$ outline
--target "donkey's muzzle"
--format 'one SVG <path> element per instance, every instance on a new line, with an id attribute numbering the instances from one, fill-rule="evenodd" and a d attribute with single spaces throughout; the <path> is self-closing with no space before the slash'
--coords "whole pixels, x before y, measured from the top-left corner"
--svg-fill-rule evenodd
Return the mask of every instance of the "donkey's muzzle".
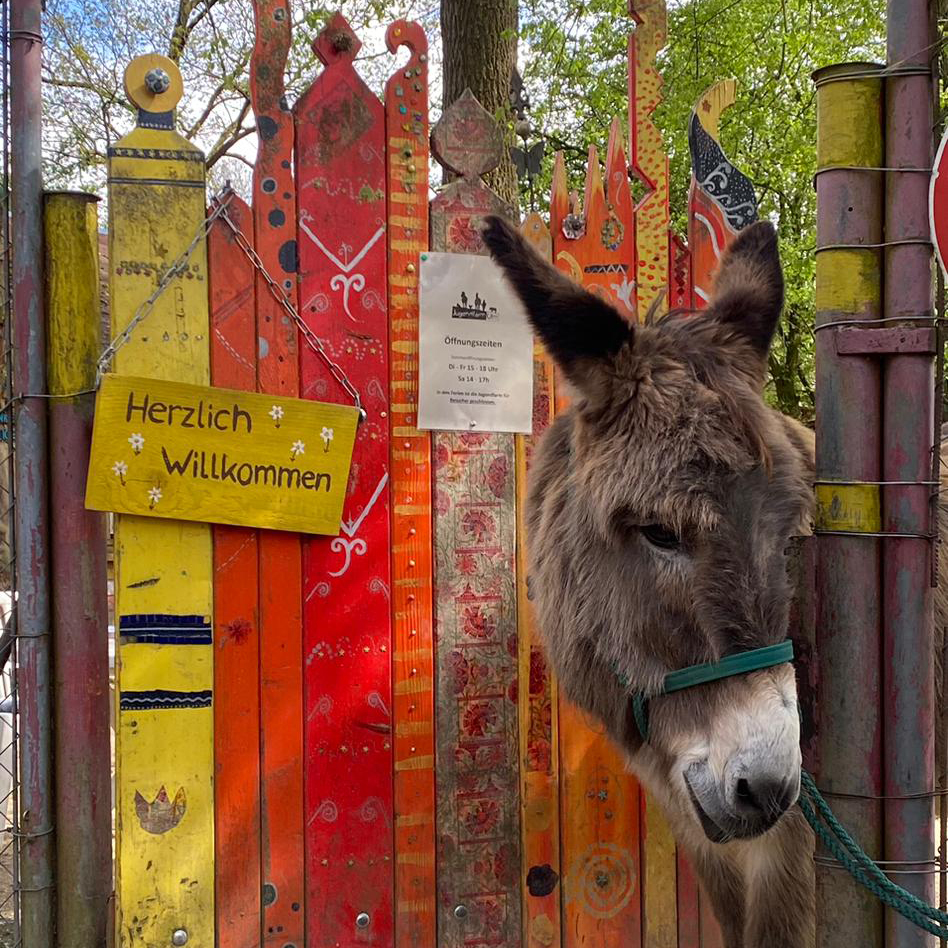
<path id="1" fill-rule="evenodd" d="M 799 794 L 800 780 L 798 772 L 791 776 L 753 770 L 740 766 L 728 769 L 728 774 L 723 781 L 716 780 L 705 762 L 693 762 L 684 773 L 685 782 L 699 821 L 707 837 L 713 842 L 722 843 L 735 839 L 749 839 L 761 835 L 774 826 L 783 814 L 796 800 Z"/>

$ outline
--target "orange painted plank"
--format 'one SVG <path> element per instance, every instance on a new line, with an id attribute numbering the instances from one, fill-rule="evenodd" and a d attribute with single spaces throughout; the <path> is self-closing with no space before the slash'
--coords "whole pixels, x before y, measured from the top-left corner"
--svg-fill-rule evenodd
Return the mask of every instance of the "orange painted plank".
<path id="1" fill-rule="evenodd" d="M 302 947 L 304 935 L 303 733 L 301 549 L 299 535 L 275 531 L 259 532 L 261 764 L 263 945 Z M 293 122 L 285 107 L 283 72 L 291 40 L 289 9 L 283 0 L 255 0 L 256 40 L 251 60 L 250 92 L 260 138 L 253 178 L 253 217 L 255 246 L 263 264 L 295 307 L 297 299 L 296 282 L 295 186 L 292 175 Z M 256 281 L 259 391 L 295 397 L 299 392 L 297 331 L 259 274 Z"/>
<path id="2" fill-rule="evenodd" d="M 558 948 L 562 944 L 561 913 L 559 814 L 559 776 L 557 748 L 557 687 L 543 652 L 534 623 L 528 592 L 525 508 L 529 463 L 537 440 L 552 422 L 554 401 L 553 363 L 539 343 L 534 346 L 533 434 L 515 436 L 517 495 L 517 601 L 518 611 L 520 744 L 523 922 L 523 943 L 526 948 Z M 549 230 L 538 213 L 531 213 L 524 221 L 520 230 L 547 261 L 552 258 L 552 242 Z"/>
<path id="3" fill-rule="evenodd" d="M 213 527 L 214 573 L 214 624 L 215 896 L 217 948 L 251 948 L 259 944 L 261 919 L 260 836 L 260 714 L 258 680 L 260 646 L 258 616 L 257 530 L 217 525 Z M 211 329 L 210 349 L 212 386 L 256 391 L 256 336 L 253 267 L 225 222 L 218 218 L 208 234 L 208 259 Z M 249 207 L 237 197 L 230 198 L 227 214 L 246 235 L 252 232 Z"/>
<path id="4" fill-rule="evenodd" d="M 427 40 L 420 25 L 399 20 L 389 27 L 385 39 L 391 53 L 405 45 L 411 53 L 409 60 L 386 84 L 385 97 L 388 221 L 389 316 L 391 347 L 391 429 L 393 672 L 395 857 L 395 945 L 417 948 L 436 948 L 436 931 L 433 614 L 433 531 L 431 505 L 431 435 L 415 428 L 418 394 L 418 254 L 428 247 L 427 171 L 429 150 Z"/>
<path id="5" fill-rule="evenodd" d="M 563 944 L 569 948 L 639 948 L 642 929 L 640 833 L 640 790 L 637 781 L 627 773 L 624 758 L 599 725 L 559 696 L 559 743 L 563 927 Z M 623 151 L 615 123 L 607 150 L 606 193 L 595 148 L 591 148 L 583 208 L 568 199 L 565 167 L 560 156 L 556 159 L 552 205 L 554 259 L 556 266 L 612 303 L 631 321 L 635 318 L 635 291 L 630 285 L 635 269 L 634 225 Z M 556 411 L 563 411 L 567 405 L 565 386 L 556 385 Z"/>

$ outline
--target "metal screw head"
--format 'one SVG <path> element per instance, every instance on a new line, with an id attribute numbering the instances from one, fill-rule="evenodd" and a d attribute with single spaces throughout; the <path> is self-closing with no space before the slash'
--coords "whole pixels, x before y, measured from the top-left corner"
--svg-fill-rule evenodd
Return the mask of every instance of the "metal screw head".
<path id="1" fill-rule="evenodd" d="M 188 933 L 185 929 L 177 929 L 172 933 L 171 941 L 174 946 L 183 946 L 187 944 L 189 938 Z"/>
<path id="2" fill-rule="evenodd" d="M 460 904 L 454 907 L 454 914 L 457 919 L 465 919 L 468 915 L 468 910 L 466 906 L 462 904 Z"/>
<path id="3" fill-rule="evenodd" d="M 357 927 L 361 928 L 365 928 L 369 925 L 370 921 L 370 917 L 366 912 L 362 912 L 357 915 L 355 922 Z"/>
<path id="4" fill-rule="evenodd" d="M 157 67 L 148 71 L 144 78 L 145 85 L 153 95 L 158 95 L 162 94 L 168 90 L 171 83 L 171 79 L 167 72 L 161 68 Z M 184 941 L 179 944 L 184 944 Z"/>

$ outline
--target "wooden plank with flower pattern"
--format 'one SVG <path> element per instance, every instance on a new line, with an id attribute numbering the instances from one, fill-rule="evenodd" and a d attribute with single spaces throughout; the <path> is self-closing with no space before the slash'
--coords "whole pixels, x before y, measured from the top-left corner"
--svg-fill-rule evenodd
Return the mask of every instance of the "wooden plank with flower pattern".
<path id="1" fill-rule="evenodd" d="M 389 27 L 385 39 L 391 53 L 406 45 L 411 54 L 407 64 L 388 80 L 385 93 L 388 220 L 388 262 L 391 353 L 391 425 L 393 672 L 395 852 L 395 944 L 436 948 L 433 612 L 433 532 L 431 502 L 431 434 L 416 428 L 418 397 L 418 258 L 428 246 L 427 170 L 429 153 L 427 40 L 420 25 L 399 20 Z"/>
<path id="2" fill-rule="evenodd" d="M 608 948 L 615 944 L 640 946 L 641 930 L 639 785 L 627 771 L 622 756 L 598 725 L 560 696 L 558 703 L 563 924 L 563 945 Z M 635 318 L 635 253 L 631 198 L 624 155 L 617 127 L 614 123 L 607 152 L 606 177 L 609 193 L 604 190 L 596 149 L 591 149 L 585 187 L 585 206 L 579 208 L 577 199 L 570 199 L 563 156 L 556 156 L 551 203 L 553 253 L 556 266 L 616 306 L 632 322 Z M 555 384 L 556 410 L 563 411 L 568 403 L 565 385 Z"/>
<path id="3" fill-rule="evenodd" d="M 528 468 L 536 441 L 552 423 L 554 402 L 553 363 L 537 340 L 534 345 L 533 433 L 529 436 L 515 436 L 517 503 L 517 596 L 519 652 L 519 696 L 522 838 L 523 944 L 529 948 L 558 948 L 562 944 L 560 882 L 559 795 L 557 687 L 543 653 L 533 619 L 528 586 L 525 510 Z M 552 241 L 549 229 L 537 212 L 526 217 L 520 231 L 547 261 L 552 259 Z"/>
<path id="4" fill-rule="evenodd" d="M 521 864 L 517 711 L 517 621 L 515 579 L 516 528 L 513 435 L 467 432 L 435 434 L 436 669 L 436 732 L 439 944 L 444 948 L 518 947 L 521 943 L 521 898 L 518 871 Z M 432 133 L 432 149 L 440 164 L 461 176 L 441 190 L 431 205 L 432 249 L 440 251 L 484 253 L 479 224 L 487 213 L 513 217 L 512 209 L 483 183 L 480 176 L 498 165 L 504 145 L 502 130 L 468 90 L 442 114 Z"/>
<path id="5" fill-rule="evenodd" d="M 264 530 L 258 536 L 260 652 L 260 696 L 263 918 L 261 935 L 264 945 L 301 947 L 304 937 L 303 785 L 302 683 L 301 552 L 298 534 Z M 290 11 L 286 0 L 255 0 L 255 41 L 250 64 L 250 93 L 258 130 L 258 152 L 254 168 L 252 205 L 255 248 L 263 264 L 295 307 L 296 301 L 295 185 L 292 174 L 293 126 L 286 104 L 283 73 L 291 42 Z M 260 392 L 296 397 L 299 392 L 298 343 L 296 327 L 290 323 L 259 272 L 255 284 L 258 340 L 257 385 Z"/>
<path id="6" fill-rule="evenodd" d="M 306 784 L 307 940 L 319 945 L 392 944 L 393 935 L 392 627 L 391 594 L 389 352 L 387 299 L 385 117 L 382 104 L 356 73 L 353 62 L 361 44 L 342 14 L 334 15 L 316 39 L 313 48 L 326 67 L 295 104 L 301 316 L 361 394 L 365 417 L 358 429 L 340 537 L 304 540 L 304 649 Z M 352 401 L 316 353 L 305 347 L 300 357 L 302 397 L 343 402 Z"/>

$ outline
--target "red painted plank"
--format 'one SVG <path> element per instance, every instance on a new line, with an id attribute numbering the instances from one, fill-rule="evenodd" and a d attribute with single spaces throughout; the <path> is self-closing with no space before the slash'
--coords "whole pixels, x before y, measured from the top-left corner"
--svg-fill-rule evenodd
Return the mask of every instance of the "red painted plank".
<path id="1" fill-rule="evenodd" d="M 215 893 L 217 948 L 250 948 L 259 944 L 261 919 L 260 836 L 260 713 L 258 680 L 259 658 L 257 530 L 217 525 L 213 529 L 214 557 L 214 620 Z M 208 259 L 211 329 L 211 381 L 214 386 L 256 391 L 256 335 L 253 267 L 226 223 L 218 218 L 208 234 Z M 227 214 L 246 236 L 252 234 L 251 212 L 244 202 L 233 196 L 228 205 Z"/>
<path id="2" fill-rule="evenodd" d="M 395 944 L 418 948 L 436 948 L 435 901 L 435 789 L 433 731 L 433 650 L 431 476 L 431 435 L 415 428 L 418 393 L 418 290 L 417 271 L 419 252 L 428 246 L 427 170 L 428 166 L 427 40 L 419 24 L 399 21 L 390 26 L 385 39 L 391 52 L 404 45 L 412 52 L 409 61 L 387 81 L 385 98 L 387 163 L 389 304 L 391 333 L 391 402 L 392 571 L 394 703 L 395 913 Z"/>
<path id="3" fill-rule="evenodd" d="M 303 828 L 303 795 L 301 557 L 299 535 L 274 531 L 259 532 L 259 570 L 261 647 L 260 680 L 261 712 L 263 939 L 265 945 L 302 947 L 304 935 Z M 292 175 L 293 124 L 284 104 L 283 72 L 291 40 L 289 11 L 284 0 L 258 0 L 254 4 L 256 40 L 251 61 L 251 96 L 259 132 L 259 146 L 253 181 L 253 214 L 256 249 L 266 268 L 295 306 L 296 298 L 295 188 Z M 290 396 L 298 395 L 298 332 L 259 274 L 256 283 L 259 391 Z"/>
<path id="4" fill-rule="evenodd" d="M 385 120 L 383 106 L 357 75 L 352 63 L 360 45 L 344 17 L 335 15 L 313 45 L 326 67 L 295 105 L 301 314 L 360 392 L 367 415 L 357 435 L 340 537 L 308 537 L 304 542 L 305 805 L 309 942 L 314 945 L 391 944 L 393 937 L 393 804 L 390 511 L 389 468 L 389 350 L 387 317 Z M 305 348 L 300 355 L 302 397 L 342 402 L 350 399 L 315 353 Z"/>

